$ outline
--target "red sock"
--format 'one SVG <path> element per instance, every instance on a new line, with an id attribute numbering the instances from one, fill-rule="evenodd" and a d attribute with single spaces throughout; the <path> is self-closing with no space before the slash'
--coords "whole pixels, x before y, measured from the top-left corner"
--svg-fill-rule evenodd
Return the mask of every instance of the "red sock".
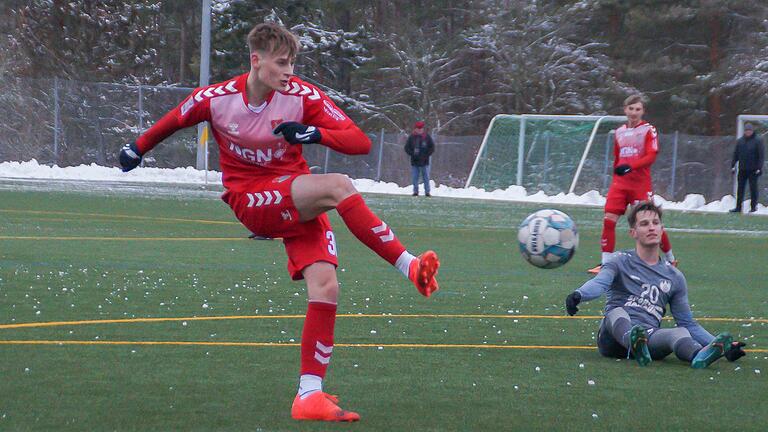
<path id="1" fill-rule="evenodd" d="M 602 252 L 613 252 L 615 248 L 615 233 L 616 221 L 613 220 L 606 217 L 604 219 L 604 223 L 601 241 Z"/>
<path id="2" fill-rule="evenodd" d="M 337 306 L 330 303 L 309 301 L 301 341 L 301 375 L 309 374 L 324 378 L 332 353 L 335 321 Z"/>
<path id="3" fill-rule="evenodd" d="M 364 244 L 392 265 L 396 264 L 398 258 L 405 251 L 405 247 L 398 240 L 393 231 L 370 210 L 360 194 L 354 194 L 338 204 L 337 211 L 351 232 Z"/>
<path id="4" fill-rule="evenodd" d="M 661 244 L 661 250 L 665 253 L 669 252 L 671 249 L 671 243 L 667 234 L 666 230 L 665 229 L 662 233 Z"/>

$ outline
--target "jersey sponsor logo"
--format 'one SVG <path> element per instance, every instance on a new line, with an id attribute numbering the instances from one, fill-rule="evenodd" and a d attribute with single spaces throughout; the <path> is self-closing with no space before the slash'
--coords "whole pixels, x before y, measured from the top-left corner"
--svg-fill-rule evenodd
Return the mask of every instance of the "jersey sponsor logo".
<path id="1" fill-rule="evenodd" d="M 630 307 L 639 308 L 644 310 L 656 318 L 656 319 L 661 320 L 663 316 L 664 309 L 661 307 L 651 302 L 649 299 L 635 296 L 636 295 L 630 295 L 624 305 L 626 307 Z"/>
<path id="2" fill-rule="evenodd" d="M 249 200 L 247 207 L 250 208 L 255 207 L 259 207 L 271 205 L 275 205 L 279 204 L 282 200 L 282 196 L 279 191 L 275 190 L 271 191 L 264 191 L 260 192 L 248 193 L 246 195 Z"/>
<path id="3" fill-rule="evenodd" d="M 325 113 L 337 121 L 341 121 L 345 120 L 345 117 L 341 111 L 335 108 L 331 102 L 323 99 L 323 108 Z"/>
<path id="4" fill-rule="evenodd" d="M 307 86 L 294 81 L 289 84 L 290 89 L 286 91 L 288 94 L 304 96 L 308 94 L 307 98 L 311 100 L 317 100 L 321 98 L 320 94 L 319 94 L 315 88 L 311 88 Z"/>
<path id="5" fill-rule="evenodd" d="M 259 164 L 264 164 L 269 162 L 273 159 L 272 149 L 266 149 L 266 153 L 260 149 L 254 150 L 242 148 L 230 141 L 229 150 L 236 155 L 241 158 Z"/>
<path id="6" fill-rule="evenodd" d="M 625 147 L 621 147 L 620 150 L 620 155 L 619 153 L 620 158 L 633 157 L 639 155 L 639 150 L 633 147 L 629 146 Z"/>
<path id="7" fill-rule="evenodd" d="M 227 125 L 227 128 L 230 134 L 235 135 L 239 135 L 239 124 L 237 123 L 232 122 Z"/>
<path id="8" fill-rule="evenodd" d="M 200 102 L 205 99 L 213 97 L 216 95 L 223 95 L 227 94 L 236 93 L 237 89 L 235 87 L 235 82 L 234 80 L 224 84 L 214 87 L 210 87 L 202 89 L 195 93 L 194 98 L 195 102 Z"/>
<path id="9" fill-rule="evenodd" d="M 195 98 L 191 97 L 182 105 L 181 110 L 181 116 L 185 116 L 189 110 L 193 107 L 195 103 Z"/>

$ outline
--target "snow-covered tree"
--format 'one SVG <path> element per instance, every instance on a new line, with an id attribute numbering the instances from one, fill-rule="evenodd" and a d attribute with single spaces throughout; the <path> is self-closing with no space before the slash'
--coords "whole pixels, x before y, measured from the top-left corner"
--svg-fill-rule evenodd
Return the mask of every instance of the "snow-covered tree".
<path id="1" fill-rule="evenodd" d="M 608 45 L 601 41 L 580 39 L 579 33 L 588 22 L 584 17 L 589 15 L 589 9 L 582 6 L 558 6 L 548 2 L 506 1 L 488 1 L 483 12 L 489 17 L 489 21 L 479 27 L 466 32 L 466 39 L 472 51 L 482 53 L 483 67 L 487 69 L 487 87 L 490 91 L 484 96 L 503 108 L 505 112 L 524 113 L 581 114 L 605 113 L 616 109 L 607 102 L 616 94 L 631 91 L 631 87 L 615 79 L 612 61 L 606 54 Z"/>
<path id="2" fill-rule="evenodd" d="M 157 64 L 159 34 L 163 23 L 162 16 L 158 13 L 162 3 L 158 1 L 105 1 L 85 0 L 74 2 L 59 0 L 33 0 L 10 11 L 15 23 L 15 31 L 9 35 L 10 48 L 23 60 L 17 62 L 15 72 L 19 75 L 35 77 L 46 77 L 57 76 L 63 78 L 112 81 L 121 81 L 131 77 L 151 82 L 163 75 Z"/>

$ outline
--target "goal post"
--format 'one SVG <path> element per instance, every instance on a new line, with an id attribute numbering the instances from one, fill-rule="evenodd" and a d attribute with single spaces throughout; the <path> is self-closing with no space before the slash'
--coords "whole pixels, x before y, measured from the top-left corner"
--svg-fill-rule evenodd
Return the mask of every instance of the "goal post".
<path id="1" fill-rule="evenodd" d="M 473 186 L 490 190 L 506 188 L 513 185 L 523 186 L 528 190 L 543 191 L 548 194 L 572 192 L 580 178 L 591 178 L 598 188 L 605 183 L 608 160 L 607 153 L 614 129 L 620 124 L 626 122 L 626 116 L 570 115 L 523 114 L 518 115 L 500 114 L 491 120 L 476 156 L 465 187 Z M 602 145 L 597 145 L 600 151 L 594 150 L 593 143 L 605 143 L 605 153 Z"/>
<path id="2" fill-rule="evenodd" d="M 743 135 L 744 131 L 744 125 L 747 123 L 755 123 L 760 130 L 756 132 L 763 136 L 768 135 L 768 115 L 742 114 L 737 116 L 737 128 L 736 137 L 739 138 Z"/>

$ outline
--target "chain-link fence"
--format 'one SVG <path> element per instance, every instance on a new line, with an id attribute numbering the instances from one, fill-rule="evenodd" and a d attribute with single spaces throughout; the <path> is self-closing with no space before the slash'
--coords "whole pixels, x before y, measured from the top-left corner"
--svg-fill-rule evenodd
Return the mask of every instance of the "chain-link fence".
<path id="1" fill-rule="evenodd" d="M 62 166 L 71 166 L 93 163 L 116 167 L 118 151 L 123 144 L 131 141 L 190 93 L 190 88 L 124 85 L 57 80 L 38 80 L 3 77 L 4 88 L 0 96 L 0 104 L 6 112 L 0 118 L 0 161 L 23 161 L 34 159 L 41 163 Z M 692 193 L 703 194 L 708 201 L 733 193 L 733 177 L 730 171 L 730 160 L 736 140 L 732 137 L 698 136 L 670 133 L 660 135 L 661 151 L 653 168 L 655 191 L 668 199 L 679 200 Z M 409 157 L 403 152 L 406 134 L 383 131 L 368 132 L 373 144 L 370 154 L 363 156 L 345 156 L 321 146 L 304 146 L 304 154 L 314 172 L 340 172 L 355 178 L 366 178 L 406 185 L 410 183 Z M 483 136 L 449 136 L 433 135 L 437 147 L 431 161 L 431 176 L 436 183 L 456 187 L 465 185 Z M 195 127 L 176 133 L 146 156 L 145 165 L 161 167 L 195 166 L 197 147 Z M 596 140 L 590 159 L 592 174 L 579 179 L 575 192 L 582 193 L 593 189 L 605 194 L 610 181 L 613 154 L 610 138 L 604 137 Z M 218 152 L 215 143 L 211 142 L 208 168 L 219 171 Z M 552 170 L 542 174 L 550 177 L 558 175 L 546 162 L 542 168 L 526 167 L 526 171 L 539 169 Z M 768 190 L 761 184 L 761 202 L 765 203 Z M 542 189 L 536 184 L 526 185 L 531 193 Z M 518 147 L 516 139 L 510 146 Z"/>

